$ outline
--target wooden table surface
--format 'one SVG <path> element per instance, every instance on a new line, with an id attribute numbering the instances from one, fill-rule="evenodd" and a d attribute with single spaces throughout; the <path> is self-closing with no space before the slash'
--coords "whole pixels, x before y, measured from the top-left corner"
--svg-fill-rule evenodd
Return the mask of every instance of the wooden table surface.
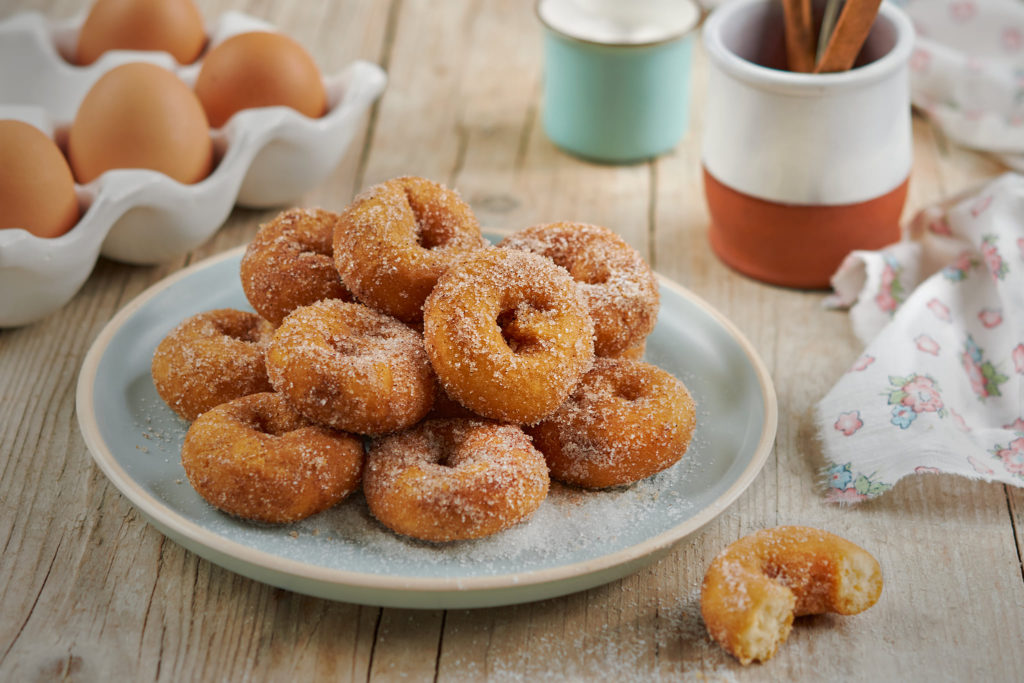
<path id="1" fill-rule="evenodd" d="M 1020 680 L 1024 666 L 1024 586 L 1021 558 L 1024 494 L 1019 489 L 939 475 L 909 477 L 877 501 L 846 510 L 824 503 L 816 474 L 823 462 L 812 423 L 812 408 L 862 350 L 844 314 L 821 309 L 822 293 L 775 289 L 737 275 L 718 262 L 708 248 L 699 159 L 705 63 L 698 49 L 693 117 L 688 135 L 673 152 L 652 162 L 619 167 L 588 164 L 563 154 L 546 139 L 539 122 L 542 63 L 540 32 L 531 1 L 209 0 L 198 2 L 207 19 L 236 8 L 269 20 L 305 44 L 325 72 L 336 72 L 356 57 L 374 61 L 388 70 L 390 83 L 337 170 L 298 203 L 340 210 L 364 186 L 401 174 L 423 175 L 457 188 L 487 226 L 512 229 L 558 219 L 594 222 L 617 230 L 661 272 L 702 296 L 736 323 L 754 344 L 773 375 L 781 409 L 776 447 L 759 477 L 725 512 L 656 563 L 624 579 L 588 591 L 532 604 L 476 610 L 418 611 L 360 606 L 307 597 L 249 580 L 199 558 L 152 529 L 94 465 L 76 425 L 74 391 L 81 362 L 92 341 L 117 310 L 149 286 L 191 262 L 246 242 L 275 211 L 236 210 L 218 234 L 188 256 L 156 267 L 135 267 L 102 260 L 78 295 L 58 313 L 25 328 L 0 332 L 0 680 L 436 680 Z M 882 563 L 887 586 L 878 605 L 858 617 L 805 617 L 770 662 L 743 668 L 708 638 L 699 614 L 699 585 L 710 558 L 730 542 L 757 529 L 788 523 L 814 525 L 843 535 L 871 550 Z M 997 163 L 952 145 L 925 121 L 914 118 L 915 164 L 908 212 L 1003 171 Z M 5 1 L 1 14 L 31 8 L 61 19 L 79 12 L 80 3 L 69 0 Z"/>

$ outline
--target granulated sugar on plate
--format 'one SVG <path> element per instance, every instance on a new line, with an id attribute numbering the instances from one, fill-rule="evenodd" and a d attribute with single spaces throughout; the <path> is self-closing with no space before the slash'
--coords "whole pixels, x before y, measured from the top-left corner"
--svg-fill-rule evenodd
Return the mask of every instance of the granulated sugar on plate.
<path id="1" fill-rule="evenodd" d="M 602 491 L 584 491 L 553 483 L 547 499 L 528 521 L 484 539 L 438 544 L 424 542 L 394 534 L 374 520 L 359 492 L 329 511 L 286 527 L 276 528 L 249 524 L 212 510 L 202 519 L 205 527 L 230 539 L 308 564 L 352 571 L 399 576 L 472 576 L 495 575 L 536 570 L 584 561 L 645 540 L 646 534 L 641 530 L 662 519 L 686 518 L 692 511 L 692 504 L 678 493 L 679 483 L 687 477 L 689 465 L 685 457 L 677 466 L 627 488 Z M 288 535 L 292 530 L 298 532 L 299 545 Z M 282 539 L 293 540 L 285 546 Z"/>
<path id="2" fill-rule="evenodd" d="M 192 522 L 229 541 L 304 564 L 354 572 L 399 577 L 469 577 L 519 574 L 591 560 L 648 540 L 653 530 L 667 530 L 694 515 L 692 479 L 702 477 L 702 452 L 707 446 L 699 424 L 690 447 L 679 463 L 660 473 L 627 487 L 589 492 L 553 482 L 548 496 L 529 520 L 485 539 L 436 544 L 396 535 L 373 518 L 360 491 L 327 511 L 297 523 L 280 526 L 256 524 L 231 517 L 206 504 L 191 487 L 172 484 L 185 478 L 179 454 L 187 425 L 164 406 L 150 386 L 153 395 L 139 396 L 136 422 L 148 452 L 137 451 L 137 466 L 160 470 L 147 478 L 169 483 L 151 486 L 151 493 Z"/>

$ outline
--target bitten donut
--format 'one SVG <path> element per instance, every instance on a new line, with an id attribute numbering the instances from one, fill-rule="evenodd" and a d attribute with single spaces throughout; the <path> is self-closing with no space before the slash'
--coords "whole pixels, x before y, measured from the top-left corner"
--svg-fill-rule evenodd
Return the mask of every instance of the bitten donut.
<path id="1" fill-rule="evenodd" d="M 249 302 L 261 316 L 275 325 L 279 325 L 286 315 L 296 308 L 324 299 L 351 300 L 351 295 L 342 283 L 334 264 L 333 255 L 333 232 L 339 214 L 319 209 L 290 209 L 280 214 L 271 222 L 263 226 L 247 247 L 242 259 L 240 269 L 242 287 Z"/>
<path id="2" fill-rule="evenodd" d="M 463 255 L 486 246 L 477 220 L 470 208 L 455 192 L 426 179 L 415 177 L 401 177 L 371 187 L 355 199 L 339 218 L 334 236 L 334 252 L 335 264 L 343 282 L 359 301 L 406 322 L 422 321 L 422 305 L 442 273 Z"/>
<path id="3" fill-rule="evenodd" d="M 881 595 L 883 581 L 879 563 L 870 553 L 849 541 L 826 531 L 802 526 L 783 526 L 757 532 L 732 543 L 713 560 L 703 580 L 701 600 L 701 612 L 711 637 L 745 665 L 755 660 L 764 661 L 774 656 L 779 644 L 788 637 L 795 616 L 831 612 L 845 615 L 856 614 L 874 605 Z"/>
<path id="4" fill-rule="evenodd" d="M 491 248 L 471 255 L 444 273 L 424 305 L 424 339 L 433 368 L 449 396 L 479 415 L 502 421 L 523 424 L 535 423 L 554 411 L 593 362 L 593 325 L 575 284 L 563 268 L 538 255 L 512 250 Z"/>
<path id="5" fill-rule="evenodd" d="M 665 371 L 643 362 L 624 359 L 597 358 L 593 367 L 578 383 L 568 398 L 553 415 L 528 430 L 537 448 L 544 454 L 554 480 L 586 488 L 602 488 L 633 483 L 665 469 L 677 462 L 688 449 L 696 423 L 695 404 L 683 383 Z"/>
<path id="6" fill-rule="evenodd" d="M 232 309 L 219 309 L 198 314 L 185 320 L 176 327 L 157 346 L 151 364 L 151 374 L 158 394 L 179 416 L 190 421 L 219 404 L 245 395 L 272 390 L 264 365 L 264 348 L 273 333 L 273 326 L 255 314 Z"/>
<path id="7" fill-rule="evenodd" d="M 534 226 L 509 236 L 498 247 L 527 251 L 545 256 L 566 269 L 576 281 L 588 304 L 595 330 L 595 352 L 597 356 L 615 357 L 642 343 L 655 326 L 659 304 L 658 282 L 650 268 L 638 252 L 611 230 L 600 226 L 580 223 L 560 222 Z"/>
<path id="8" fill-rule="evenodd" d="M 402 535 L 435 542 L 480 538 L 511 527 L 530 516 L 547 496 L 549 480 L 543 457 L 533 448 L 528 437 L 518 427 L 478 420 L 451 419 L 426 421 L 413 428 L 378 440 L 370 447 L 364 482 L 364 491 L 370 511 L 383 525 Z"/>
<path id="9" fill-rule="evenodd" d="M 260 393 L 236 399 L 218 406 L 199 417 L 187 432 L 181 454 L 183 466 L 191 484 L 202 497 L 218 509 L 241 518 L 270 523 L 293 522 L 329 508 L 353 492 L 359 484 L 364 458 L 362 442 L 354 436 L 311 424 L 290 407 L 280 394 Z"/>
<path id="10" fill-rule="evenodd" d="M 359 434 L 380 435 L 413 425 L 424 417 L 432 406 L 436 382 L 420 337 L 414 330 L 394 319 L 360 304 L 331 300 L 324 300 L 291 312 L 275 332 L 266 350 L 267 371 L 274 389 L 282 393 L 297 411 L 315 423 Z"/>

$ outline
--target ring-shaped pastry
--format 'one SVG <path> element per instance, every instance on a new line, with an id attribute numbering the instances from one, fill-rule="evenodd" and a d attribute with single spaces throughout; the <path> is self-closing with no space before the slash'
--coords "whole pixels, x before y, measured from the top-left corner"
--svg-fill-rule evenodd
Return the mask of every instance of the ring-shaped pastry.
<path id="1" fill-rule="evenodd" d="M 567 270 L 576 281 L 588 305 L 595 329 L 595 355 L 605 357 L 618 357 L 631 347 L 640 346 L 655 326 L 660 300 L 656 277 L 641 255 L 617 234 L 601 226 L 580 223 L 558 222 L 529 227 L 506 238 L 497 246 L 536 253 L 549 258 Z"/>
<path id="2" fill-rule="evenodd" d="M 325 299 L 351 300 L 352 296 L 344 286 L 334 265 L 333 254 L 333 235 L 338 214 L 320 209 L 291 209 L 281 213 L 269 223 L 263 226 L 246 248 L 240 264 L 240 273 L 243 290 L 249 302 L 261 316 L 275 325 L 279 325 L 286 315 L 295 309 Z"/>
<path id="3" fill-rule="evenodd" d="M 364 459 L 362 440 L 351 435 L 311 424 L 290 407 L 278 393 L 261 393 L 242 397 L 220 405 L 200 416 L 187 431 L 181 455 L 183 465 L 190 482 L 197 492 L 212 505 L 225 512 L 246 519 L 270 523 L 283 523 L 297 521 L 333 506 L 358 488 Z"/>
<path id="4" fill-rule="evenodd" d="M 567 399 L 553 415 L 528 430 L 539 450 L 545 455 L 553 479 L 584 488 L 603 488 L 634 483 L 663 470 L 678 462 L 688 449 L 696 423 L 695 403 L 683 383 L 668 372 L 647 363 L 625 359 L 597 358 L 593 367 L 580 381 Z"/>
<path id="5" fill-rule="evenodd" d="M 273 326 L 254 313 L 230 309 L 217 309 L 192 316 L 181 322 L 157 346 L 151 364 L 151 374 L 158 393 L 171 409 L 184 419 L 191 421 L 204 412 L 220 404 L 242 396 L 272 390 L 264 365 L 264 349 L 273 333 Z"/>
<path id="6" fill-rule="evenodd" d="M 420 539 L 438 542 L 480 538 L 508 528 L 528 518 L 546 497 L 549 486 L 548 472 L 542 456 L 533 448 L 528 437 L 517 426 L 470 419 L 427 420 L 411 429 L 379 439 L 370 446 L 363 489 L 370 511 L 380 522 L 397 533 Z"/>
<path id="7" fill-rule="evenodd" d="M 275 332 L 266 352 L 267 372 L 274 389 L 282 393 L 297 411 L 315 423 L 358 434 L 379 435 L 409 427 L 423 418 L 432 407 L 436 381 L 423 346 L 422 337 L 405 324 L 360 304 L 331 300 L 324 300 L 292 312 Z"/>
<path id="8" fill-rule="evenodd" d="M 359 301 L 406 322 L 422 321 L 422 305 L 440 276 L 464 255 L 488 245 L 481 234 L 479 224 L 471 209 L 455 192 L 429 180 L 417 177 L 400 177 L 372 187 L 356 197 L 339 218 L 334 237 L 335 264 L 343 282 Z"/>
<path id="9" fill-rule="evenodd" d="M 869 552 L 849 541 L 826 531 L 804 526 L 784 526 L 756 532 L 729 545 L 712 561 L 703 580 L 701 598 L 701 612 L 710 635 L 743 664 L 770 659 L 790 633 L 795 616 L 831 612 L 846 615 L 862 612 L 876 603 L 882 592 L 883 580 L 879 563 Z"/>
<path id="10" fill-rule="evenodd" d="M 565 270 L 539 255 L 512 250 L 491 248 L 471 255 L 445 273 L 424 305 L 424 338 L 431 363 L 448 396 L 478 414 L 491 419 L 520 424 L 533 424 L 555 411 L 593 361 L 593 325 L 573 281 Z"/>

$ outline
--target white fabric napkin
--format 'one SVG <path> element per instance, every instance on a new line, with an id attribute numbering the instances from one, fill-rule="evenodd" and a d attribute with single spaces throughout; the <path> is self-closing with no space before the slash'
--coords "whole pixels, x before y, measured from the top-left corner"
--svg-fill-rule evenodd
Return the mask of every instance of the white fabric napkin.
<path id="1" fill-rule="evenodd" d="M 1024 4 L 1017 0 L 896 0 L 905 10 L 915 25 L 917 37 L 910 63 L 912 100 L 914 105 L 927 114 L 950 138 L 965 146 L 994 153 L 1013 168 L 1024 171 Z"/>
<path id="2" fill-rule="evenodd" d="M 827 463 L 828 500 L 854 503 L 886 492 L 904 475 L 923 472 L 944 472 L 1024 486 L 1024 176 L 1009 172 L 977 191 L 923 211 L 911 222 L 906 240 L 876 252 L 852 252 L 832 279 L 835 293 L 825 304 L 852 308 L 850 313 L 856 334 L 868 345 L 865 351 L 817 406 L 817 427 Z"/>

